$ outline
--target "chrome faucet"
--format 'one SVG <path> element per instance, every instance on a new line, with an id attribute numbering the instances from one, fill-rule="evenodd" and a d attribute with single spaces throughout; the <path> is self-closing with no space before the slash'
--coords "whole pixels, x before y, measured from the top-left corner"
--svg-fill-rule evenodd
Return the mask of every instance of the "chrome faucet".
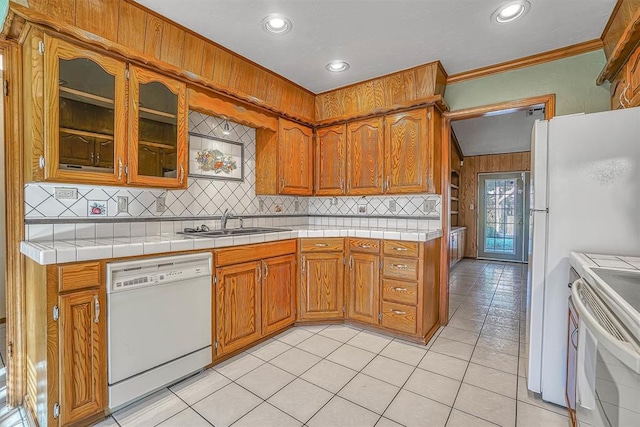
<path id="1" fill-rule="evenodd" d="M 228 207 L 224 212 L 221 218 L 221 227 L 223 230 L 226 229 L 227 225 L 227 221 L 230 219 L 238 219 L 240 222 L 240 228 L 243 228 L 243 218 L 234 214 L 233 212 L 229 212 L 229 211 Z"/>

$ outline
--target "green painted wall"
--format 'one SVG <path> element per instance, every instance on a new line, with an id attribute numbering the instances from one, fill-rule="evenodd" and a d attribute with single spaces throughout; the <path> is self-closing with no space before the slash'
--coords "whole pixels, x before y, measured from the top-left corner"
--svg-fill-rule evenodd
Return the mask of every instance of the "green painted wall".
<path id="1" fill-rule="evenodd" d="M 556 116 L 582 112 L 589 113 L 610 110 L 609 85 L 597 86 L 595 82 L 606 62 L 603 50 L 599 50 L 579 55 L 512 71 L 452 84 L 447 86 L 444 99 L 452 111 L 553 93 L 556 93 Z"/>
<path id="2" fill-rule="evenodd" d="M 9 4 L 9 0 L 0 0 L 0 23 L 4 23 L 5 20 L 7 15 Z"/>

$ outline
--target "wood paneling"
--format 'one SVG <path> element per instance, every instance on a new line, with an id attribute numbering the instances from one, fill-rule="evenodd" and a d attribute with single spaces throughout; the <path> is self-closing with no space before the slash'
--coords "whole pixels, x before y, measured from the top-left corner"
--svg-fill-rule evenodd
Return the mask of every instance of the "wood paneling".
<path id="1" fill-rule="evenodd" d="M 460 225 L 467 227 L 466 239 L 464 257 L 477 258 L 477 230 L 478 194 L 477 185 L 478 173 L 505 172 L 526 171 L 530 171 L 530 152 L 515 153 L 465 157 L 461 176 L 460 201 L 459 209 L 460 213 Z M 469 208 L 472 203 L 475 209 Z"/>
<path id="2" fill-rule="evenodd" d="M 447 79 L 447 84 L 451 84 L 505 72 L 533 66 L 597 50 L 603 47 L 602 40 L 598 39 L 592 40 L 561 48 L 505 62 L 463 72 L 449 76 Z"/>
<path id="3" fill-rule="evenodd" d="M 307 90 L 174 22 L 130 0 L 31 0 L 28 8 L 16 3 L 11 3 L 10 8 L 20 17 L 49 27 L 55 30 L 125 57 L 138 64 L 144 64 L 162 71 L 178 75 L 185 80 L 189 80 L 256 105 L 270 109 L 307 123 L 314 122 L 315 95 Z"/>
<path id="4" fill-rule="evenodd" d="M 401 106 L 406 106 L 429 98 L 435 95 L 444 95 L 446 74 L 438 61 L 413 68 L 334 90 L 317 95 L 315 99 L 315 118 L 319 123 L 340 120 L 351 119 L 365 115 L 392 109 Z"/>
<path id="5" fill-rule="evenodd" d="M 348 317 L 360 321 L 373 324 L 379 324 L 380 298 L 380 258 L 378 255 L 361 253 L 351 253 L 349 259 L 350 279 L 349 291 Z"/>
<path id="6" fill-rule="evenodd" d="M 262 291 L 262 334 L 265 335 L 276 331 L 294 323 L 295 319 L 295 254 L 263 260 Z"/>
<path id="7" fill-rule="evenodd" d="M 346 128 L 343 124 L 325 128 L 317 130 L 315 149 L 315 194 L 321 196 L 337 196 L 345 194 L 345 189 L 346 181 L 345 177 L 346 157 Z"/>
<path id="8" fill-rule="evenodd" d="M 344 252 L 326 252 L 302 252 L 301 257 L 301 279 L 300 283 L 299 318 L 303 320 L 343 319 L 344 315 Z"/>
<path id="9" fill-rule="evenodd" d="M 216 288 L 217 297 L 216 301 L 218 336 L 218 355 L 225 354 L 241 348 L 259 339 L 261 335 L 261 279 L 262 261 L 257 261 L 218 268 L 216 272 L 217 283 Z"/>
<path id="10" fill-rule="evenodd" d="M 347 124 L 347 195 L 369 195 L 382 193 L 383 169 L 384 159 L 383 155 L 384 147 L 384 139 L 383 117 L 378 117 L 370 119 L 357 121 Z"/>
<path id="11" fill-rule="evenodd" d="M 278 194 L 278 169 L 277 164 L 278 160 L 278 132 L 267 129 L 259 129 L 256 130 L 256 150 L 255 173 L 255 191 L 257 195 L 274 195 Z"/>

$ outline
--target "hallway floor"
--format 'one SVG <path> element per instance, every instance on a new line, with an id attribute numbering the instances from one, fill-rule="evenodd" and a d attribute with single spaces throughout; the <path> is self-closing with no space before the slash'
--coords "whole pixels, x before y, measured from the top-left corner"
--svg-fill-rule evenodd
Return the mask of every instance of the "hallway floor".
<path id="1" fill-rule="evenodd" d="M 303 426 L 422 426 L 545 426 L 568 426 L 565 409 L 545 403 L 527 391 L 525 377 L 525 307 L 526 265 L 468 260 L 462 260 L 451 272 L 450 324 L 439 331 L 427 346 L 420 346 L 346 326 L 306 326 L 294 328 L 221 364 L 119 411 L 98 425 L 104 426 Z"/>

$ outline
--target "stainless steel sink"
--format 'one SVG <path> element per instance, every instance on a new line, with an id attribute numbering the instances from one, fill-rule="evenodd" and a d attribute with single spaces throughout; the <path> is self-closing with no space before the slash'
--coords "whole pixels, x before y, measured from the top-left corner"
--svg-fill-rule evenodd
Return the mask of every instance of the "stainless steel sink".
<path id="1" fill-rule="evenodd" d="M 266 228 L 254 227 L 249 228 L 238 228 L 234 229 L 214 230 L 203 231 L 181 232 L 177 234 L 182 234 L 189 237 L 218 237 L 240 235 L 247 235 L 256 234 L 271 233 L 285 231 L 291 231 L 288 229 Z"/>

